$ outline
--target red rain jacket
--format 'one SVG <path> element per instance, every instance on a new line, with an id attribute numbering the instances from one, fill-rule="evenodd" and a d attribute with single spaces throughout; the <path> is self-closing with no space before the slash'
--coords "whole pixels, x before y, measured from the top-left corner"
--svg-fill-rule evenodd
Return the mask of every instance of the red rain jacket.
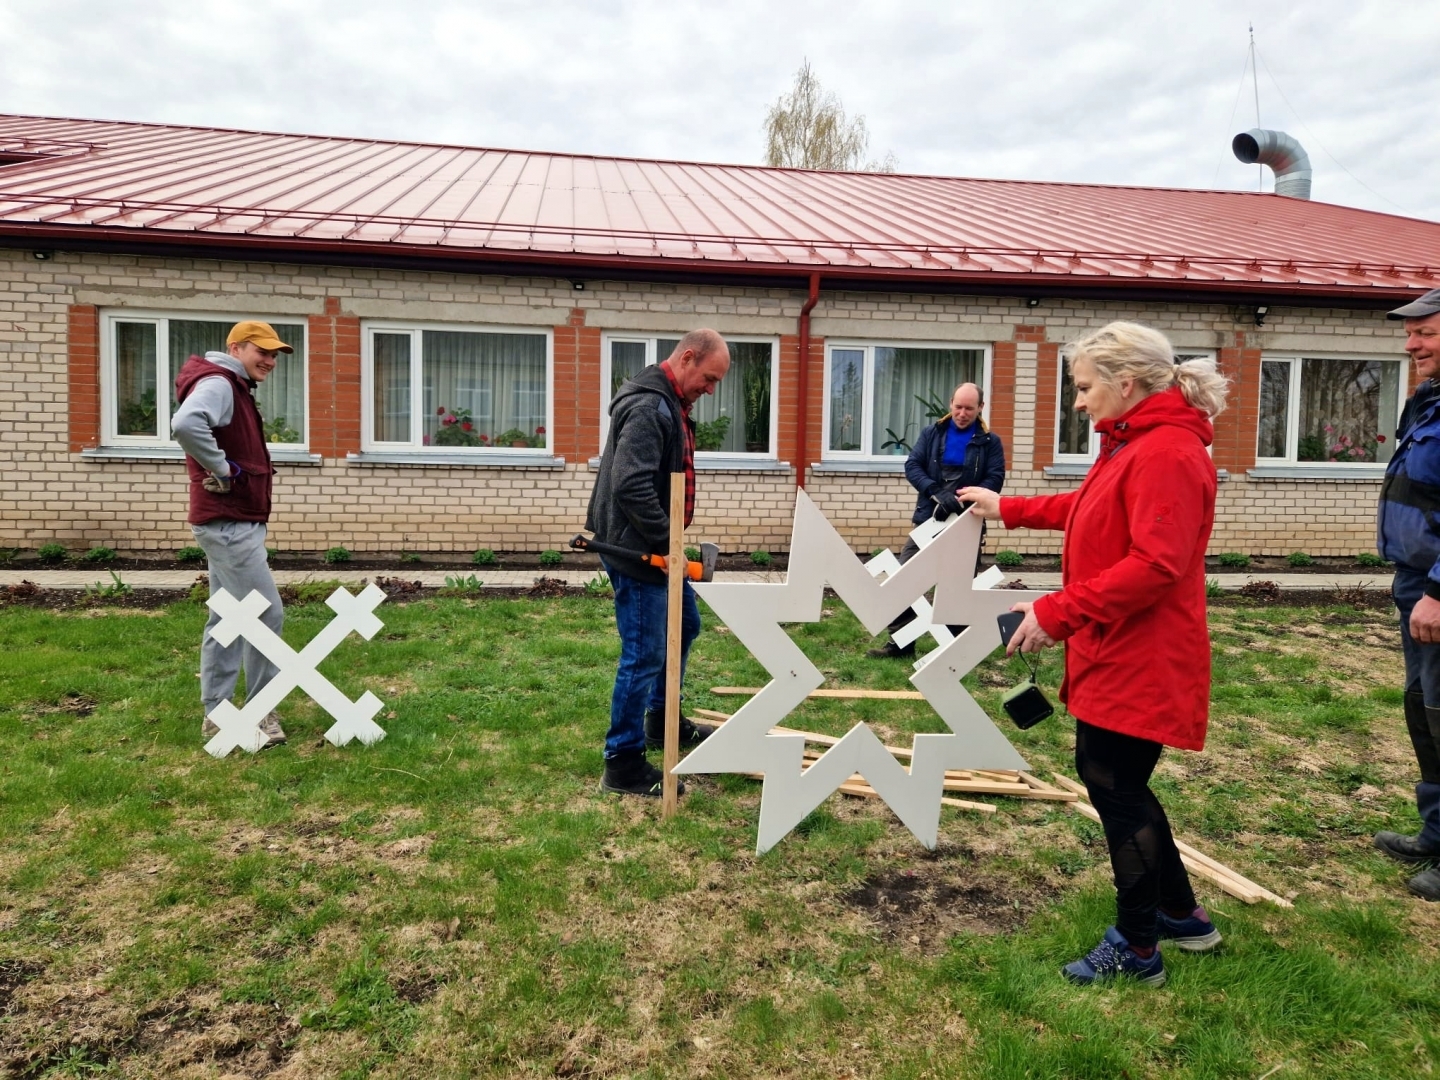
<path id="1" fill-rule="evenodd" d="M 1066 642 L 1064 681 L 1059 695 L 1074 716 L 1098 727 L 1184 749 L 1203 750 L 1208 718 L 1211 658 L 1206 612 L 1204 556 L 1214 520 L 1217 474 L 1205 448 L 1212 442 L 1213 426 L 1203 411 L 1186 403 L 1178 387 L 1146 397 L 1121 417 L 1095 424 L 1102 441 L 1098 458 L 1078 491 L 1053 496 L 1001 498 L 1000 510 L 1007 528 L 1064 529 L 1062 589 L 1037 601 L 1033 610 L 1040 625 L 1054 640 Z"/>

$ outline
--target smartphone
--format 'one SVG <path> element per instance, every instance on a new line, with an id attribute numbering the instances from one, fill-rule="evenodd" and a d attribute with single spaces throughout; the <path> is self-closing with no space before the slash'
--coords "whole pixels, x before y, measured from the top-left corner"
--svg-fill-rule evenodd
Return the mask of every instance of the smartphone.
<path id="1" fill-rule="evenodd" d="M 996 617 L 1001 639 L 1002 647 L 1007 648 L 1013 635 L 1024 619 L 1024 612 L 1005 612 Z"/>

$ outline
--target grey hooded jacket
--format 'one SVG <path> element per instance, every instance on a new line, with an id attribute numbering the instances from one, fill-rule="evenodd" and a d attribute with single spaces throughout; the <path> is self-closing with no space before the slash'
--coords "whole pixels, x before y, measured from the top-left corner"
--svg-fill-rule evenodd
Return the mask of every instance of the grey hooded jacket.
<path id="1" fill-rule="evenodd" d="M 682 412 L 682 403 L 659 365 L 648 367 L 618 388 L 611 403 L 609 432 L 589 504 L 585 527 L 600 541 L 642 554 L 665 554 L 669 548 L 669 474 L 684 471 L 684 436 L 680 423 L 694 424 Z M 606 568 L 648 582 L 664 584 L 666 574 L 657 568 L 607 557 Z"/>

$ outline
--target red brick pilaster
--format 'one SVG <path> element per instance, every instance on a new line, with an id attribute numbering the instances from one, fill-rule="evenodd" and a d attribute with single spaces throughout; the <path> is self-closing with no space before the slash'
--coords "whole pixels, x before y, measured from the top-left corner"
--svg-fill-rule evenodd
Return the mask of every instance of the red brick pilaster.
<path id="1" fill-rule="evenodd" d="M 553 345 L 554 427 L 551 440 L 552 452 L 572 462 L 583 462 L 599 454 L 601 335 L 600 328 L 586 326 L 585 309 L 573 308 L 565 325 L 553 327 Z"/>
<path id="2" fill-rule="evenodd" d="M 67 331 L 68 371 L 69 447 L 73 453 L 100 445 L 100 366 L 98 309 L 92 305 L 73 304 L 69 306 Z"/>
<path id="3" fill-rule="evenodd" d="M 325 300 L 324 314 L 308 317 L 307 337 L 310 395 L 309 444 L 311 452 L 327 457 L 342 457 L 348 453 L 358 453 L 361 446 L 361 367 L 359 318 L 342 314 L 339 299 L 331 297 Z"/>
<path id="4" fill-rule="evenodd" d="M 797 478 L 812 464 L 821 460 L 824 448 L 823 443 L 825 345 L 823 338 L 811 334 L 808 364 L 808 402 L 799 401 L 800 347 L 798 335 L 782 335 L 780 341 L 778 400 L 779 415 L 776 452 L 779 460 L 789 462 L 797 471 Z M 806 462 L 799 461 L 799 420 L 803 408 L 806 425 Z"/>
<path id="5" fill-rule="evenodd" d="M 1218 353 L 1218 367 L 1231 381 L 1226 411 L 1216 419 L 1213 458 L 1216 467 L 1234 472 L 1243 471 L 1254 466 L 1257 448 L 1261 374 L 1261 350 L 1248 341 L 1245 331 L 1236 331 L 1231 346 L 1221 348 Z"/>
<path id="6" fill-rule="evenodd" d="M 1014 452 L 1014 426 L 1016 349 L 1014 342 L 998 341 L 993 343 L 991 360 L 990 389 L 987 414 L 989 426 L 999 435 L 1007 450 L 1007 468 L 1011 463 Z"/>
<path id="7" fill-rule="evenodd" d="M 1040 469 L 1053 464 L 1058 418 L 1060 343 L 1043 341 L 1038 345 L 1036 399 L 1034 426 L 1034 468 Z"/>

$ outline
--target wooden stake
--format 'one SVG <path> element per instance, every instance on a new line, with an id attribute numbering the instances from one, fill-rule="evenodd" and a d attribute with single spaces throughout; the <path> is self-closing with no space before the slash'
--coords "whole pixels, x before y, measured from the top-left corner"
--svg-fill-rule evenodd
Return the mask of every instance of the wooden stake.
<path id="1" fill-rule="evenodd" d="M 682 604 L 686 565 L 683 543 L 685 503 L 685 473 L 671 473 L 670 494 L 670 541 L 667 576 L 667 653 L 662 790 L 662 818 L 673 817 L 678 808 L 677 778 L 673 772 L 679 760 L 679 732 L 682 644 Z"/>

